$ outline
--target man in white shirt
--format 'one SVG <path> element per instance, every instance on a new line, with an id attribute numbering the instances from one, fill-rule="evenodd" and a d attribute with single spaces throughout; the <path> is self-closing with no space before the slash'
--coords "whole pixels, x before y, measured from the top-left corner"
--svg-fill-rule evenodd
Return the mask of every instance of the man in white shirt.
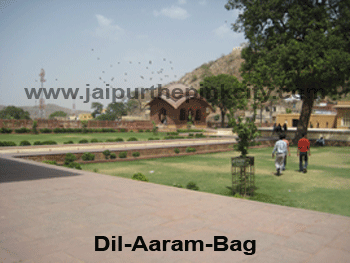
<path id="1" fill-rule="evenodd" d="M 287 153 L 287 144 L 284 140 L 283 142 L 283 136 L 282 134 L 278 137 L 280 138 L 275 144 L 272 154 L 272 158 L 274 158 L 274 154 L 276 153 L 275 165 L 276 167 L 277 172 L 277 176 L 281 175 L 280 174 L 280 172 L 283 167 L 284 160 L 285 156 Z"/>

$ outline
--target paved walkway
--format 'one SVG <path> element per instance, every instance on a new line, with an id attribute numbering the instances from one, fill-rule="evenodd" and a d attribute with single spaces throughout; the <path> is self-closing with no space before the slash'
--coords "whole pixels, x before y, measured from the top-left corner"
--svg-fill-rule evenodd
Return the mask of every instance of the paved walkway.
<path id="1" fill-rule="evenodd" d="M 111 176 L 79 171 L 21 160 L 15 160 L 8 158 L 0 158 L 0 262 L 232 262 L 295 262 L 350 262 L 350 218 L 346 217 L 244 200 L 131 180 Z M 132 252 L 130 247 L 123 246 L 122 251 L 95 251 L 95 235 L 108 237 L 112 244 L 113 235 L 118 242 L 118 236 L 122 236 L 123 244 L 135 242 L 137 236 L 142 236 L 147 246 L 151 240 L 202 240 L 207 244 L 212 244 L 215 236 L 226 236 L 228 240 L 256 240 L 256 250 L 254 255 L 244 255 L 251 249 L 251 243 L 240 251 L 213 251 L 213 247 L 204 247 L 204 251 L 172 251 L 169 243 L 166 252 L 144 251 L 140 248 Z M 101 240 L 99 247 L 105 245 Z"/>
<path id="2" fill-rule="evenodd" d="M 152 141 L 129 142 L 103 143 L 78 144 L 70 145 L 48 145 L 13 147 L 0 147 L 0 154 L 29 153 L 48 153 L 61 152 L 84 151 L 98 149 L 104 150 L 105 149 L 125 149 L 146 148 L 164 146 L 171 146 L 175 145 L 180 146 L 187 146 L 209 144 L 228 143 L 232 143 L 236 142 L 235 138 L 232 137 L 228 138 L 201 139 L 170 140 Z"/>

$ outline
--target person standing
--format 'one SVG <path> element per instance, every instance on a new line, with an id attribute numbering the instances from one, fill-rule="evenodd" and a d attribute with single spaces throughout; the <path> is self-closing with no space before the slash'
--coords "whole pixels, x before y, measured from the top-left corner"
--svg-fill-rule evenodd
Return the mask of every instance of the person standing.
<path id="1" fill-rule="evenodd" d="M 279 138 L 280 138 L 275 144 L 272 154 L 272 158 L 274 158 L 274 154 L 276 153 L 275 165 L 277 172 L 277 176 L 281 175 L 280 174 L 281 168 L 283 168 L 284 159 L 287 152 L 287 144 L 286 142 L 281 139 L 283 139 L 283 135 L 281 134 Z"/>
<path id="2" fill-rule="evenodd" d="M 283 129 L 286 134 L 287 130 L 287 125 L 288 124 L 284 123 L 283 128 Z"/>
<path id="3" fill-rule="evenodd" d="M 306 173 L 307 171 L 308 159 L 308 155 L 311 156 L 310 141 L 307 139 L 306 134 L 302 134 L 302 138 L 298 141 L 298 145 L 297 156 L 299 156 L 299 172 L 303 172 Z M 303 158 L 304 160 L 304 167 L 303 165 Z"/>
<path id="4" fill-rule="evenodd" d="M 288 156 L 291 156 L 289 145 L 289 141 L 286 139 L 286 135 L 284 134 L 282 135 L 282 139 L 285 143 L 286 141 L 287 146 Z M 286 167 L 287 159 L 287 154 L 286 154 L 284 159 L 284 163 L 282 169 L 284 171 Z"/>

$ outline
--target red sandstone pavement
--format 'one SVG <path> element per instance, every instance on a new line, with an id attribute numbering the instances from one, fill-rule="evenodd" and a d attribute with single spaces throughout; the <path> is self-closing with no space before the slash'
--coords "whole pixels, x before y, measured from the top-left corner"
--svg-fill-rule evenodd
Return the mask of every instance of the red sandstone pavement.
<path id="1" fill-rule="evenodd" d="M 16 160 L 9 158 L 0 158 L 0 178 L 5 178 L 0 185 L 0 262 L 292 262 L 350 262 L 350 218 L 341 216 L 256 202 L 136 181 L 111 176 L 79 171 L 21 160 Z M 112 241 L 112 236 L 122 236 L 124 243 L 134 243 L 137 236 L 142 236 L 147 245 L 153 240 L 202 240 L 207 244 L 213 243 L 214 236 L 225 236 L 230 240 L 256 240 L 256 251 L 254 255 L 246 255 L 241 251 L 213 251 L 213 247 L 204 247 L 204 251 L 187 251 L 173 252 L 168 244 L 166 252 L 137 250 L 132 252 L 130 248 L 124 246 L 122 251 L 95 251 L 95 235 L 106 236 Z"/>

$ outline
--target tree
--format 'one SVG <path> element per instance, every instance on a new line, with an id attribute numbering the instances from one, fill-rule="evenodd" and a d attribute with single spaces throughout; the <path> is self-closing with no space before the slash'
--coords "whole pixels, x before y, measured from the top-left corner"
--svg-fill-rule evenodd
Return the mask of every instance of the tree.
<path id="1" fill-rule="evenodd" d="M 95 119 L 100 120 L 112 120 L 121 119 L 121 117 L 127 115 L 126 106 L 123 102 L 113 102 L 115 103 L 111 103 L 107 106 L 106 113 L 100 115 Z"/>
<path id="2" fill-rule="evenodd" d="M 249 41 L 249 45 L 242 50 L 242 56 L 245 60 L 241 67 L 243 78 L 250 74 L 250 80 L 252 84 L 258 79 L 266 83 L 280 92 L 289 92 L 300 94 L 303 103 L 294 143 L 300 138 L 302 133 L 306 133 L 314 101 L 318 94 L 322 96 L 343 95 L 350 91 L 349 81 L 350 75 L 350 36 L 349 32 L 350 24 L 350 1 L 330 0 L 281 1 L 257 0 L 229 0 L 225 6 L 227 10 L 238 9 L 242 11 L 232 29 L 237 32 L 244 31 L 246 37 Z"/>
<path id="3" fill-rule="evenodd" d="M 92 113 L 92 117 L 95 118 L 97 114 L 101 114 L 103 109 L 103 104 L 98 102 L 93 102 L 91 105 L 91 109 L 95 109 L 94 110 Z"/>
<path id="4" fill-rule="evenodd" d="M 56 117 L 66 117 L 67 115 L 68 114 L 62 111 L 56 111 L 49 115 L 49 119 L 54 119 Z"/>
<path id="5" fill-rule="evenodd" d="M 18 119 L 16 120 L 23 119 L 30 119 L 30 115 L 28 111 L 24 111 L 23 109 L 13 106 L 9 106 L 0 111 L 0 119 Z"/>
<path id="6" fill-rule="evenodd" d="M 220 108 L 221 112 L 221 126 L 224 127 L 224 119 L 226 112 L 232 108 L 238 109 L 243 107 L 242 106 L 246 101 L 247 94 L 246 92 L 245 85 L 239 81 L 235 76 L 231 76 L 224 74 L 219 74 L 221 75 L 206 77 L 200 84 L 201 87 L 199 91 L 200 95 L 206 99 L 212 106 L 216 106 Z"/>
<path id="7" fill-rule="evenodd" d="M 126 110 L 128 114 L 132 115 L 139 110 L 139 105 L 138 101 L 134 100 L 128 100 L 125 104 Z"/>

